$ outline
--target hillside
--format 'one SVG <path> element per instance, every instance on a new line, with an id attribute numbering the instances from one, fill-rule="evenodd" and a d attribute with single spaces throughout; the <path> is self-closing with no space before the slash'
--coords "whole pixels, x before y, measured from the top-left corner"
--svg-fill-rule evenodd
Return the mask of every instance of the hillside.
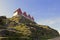
<path id="1" fill-rule="evenodd" d="M 54 29 L 49 27 L 50 26 L 44 25 L 40 25 L 35 22 L 25 18 L 26 17 L 21 16 L 17 16 L 19 17 L 15 16 L 11 18 L 7 18 L 4 16 L 0 16 L 0 37 L 3 37 L 1 38 L 0 39 L 3 40 L 45 40 L 59 36 L 59 35 L 58 31 Z"/>

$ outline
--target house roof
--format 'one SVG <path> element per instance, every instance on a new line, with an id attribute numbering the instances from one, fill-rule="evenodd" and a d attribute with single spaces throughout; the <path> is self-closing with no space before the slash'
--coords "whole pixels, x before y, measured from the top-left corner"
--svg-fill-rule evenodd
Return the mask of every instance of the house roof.
<path id="1" fill-rule="evenodd" d="M 23 13 L 22 12 L 20 8 L 19 8 L 13 13 L 18 12 L 19 15 Z"/>
<path id="2" fill-rule="evenodd" d="M 29 13 L 28 17 L 31 19 L 31 17 Z"/>
<path id="3" fill-rule="evenodd" d="M 22 14 L 27 17 L 27 13 L 25 12 Z"/>

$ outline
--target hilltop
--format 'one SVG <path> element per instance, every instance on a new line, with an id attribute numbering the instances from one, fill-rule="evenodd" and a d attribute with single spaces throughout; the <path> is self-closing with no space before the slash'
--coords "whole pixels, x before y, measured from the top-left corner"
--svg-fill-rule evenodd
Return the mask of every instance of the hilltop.
<path id="1" fill-rule="evenodd" d="M 7 18 L 4 16 L 0 16 L 0 37 L 6 37 L 8 38 L 3 39 L 5 38 L 1 38 L 1 40 L 5 40 L 6 39 L 7 40 L 11 39 L 9 40 L 43 40 L 53 38 L 59 36 L 59 33 L 54 29 L 53 29 L 46 25 L 40 25 L 35 22 L 29 20 L 23 17 L 24 18 L 20 17 L 22 18 L 18 17 L 16 17 L 16 16 L 11 18 Z"/>
<path id="2" fill-rule="evenodd" d="M 51 28 L 47 25 L 41 25 L 37 24 L 34 20 L 34 17 L 31 17 L 29 14 L 28 16 L 26 12 L 24 12 L 22 13 L 21 9 L 17 9 L 14 13 L 14 15 L 10 18 L 5 17 L 7 16 L 0 16 L 0 39 L 3 40 L 45 40 L 53 38 L 60 36 L 59 35 L 58 31 L 52 28 Z"/>

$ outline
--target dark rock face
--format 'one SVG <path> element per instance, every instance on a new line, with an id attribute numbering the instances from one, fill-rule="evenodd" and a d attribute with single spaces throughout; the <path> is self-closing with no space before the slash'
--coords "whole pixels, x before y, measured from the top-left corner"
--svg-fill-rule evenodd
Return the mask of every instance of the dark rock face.
<path id="1" fill-rule="evenodd" d="M 0 19 L 0 25 L 6 25 L 6 19 L 8 19 L 4 16 L 1 16 Z"/>
<path id="2" fill-rule="evenodd" d="M 0 19 L 0 37 L 8 37 L 6 39 L 2 38 L 0 39 L 3 40 L 43 40 L 53 38 L 59 36 L 58 30 L 57 32 L 56 30 L 49 27 L 50 26 L 42 25 L 38 25 L 36 22 L 32 21 L 29 20 L 23 17 L 18 17 L 6 18 L 5 16 L 1 16 Z"/>

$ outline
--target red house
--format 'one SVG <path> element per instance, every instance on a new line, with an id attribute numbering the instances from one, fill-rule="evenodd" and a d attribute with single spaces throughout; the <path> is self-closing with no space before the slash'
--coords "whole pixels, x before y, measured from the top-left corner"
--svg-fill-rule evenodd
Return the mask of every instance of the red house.
<path id="1" fill-rule="evenodd" d="M 23 12 L 23 14 L 20 8 L 19 8 L 14 12 L 13 16 L 23 16 L 28 19 L 32 21 L 34 21 L 34 18 L 30 16 L 30 13 L 28 16 L 26 12 Z"/>
<path id="2" fill-rule="evenodd" d="M 17 11 L 18 15 L 19 15 L 23 14 L 22 13 L 21 9 L 19 8 L 13 13 L 16 13 Z"/>
<path id="3" fill-rule="evenodd" d="M 32 17 L 33 22 L 34 21 L 34 17 Z"/>
<path id="4" fill-rule="evenodd" d="M 28 16 L 29 19 L 31 19 L 30 13 Z"/>
<path id="5" fill-rule="evenodd" d="M 26 17 L 27 17 L 27 13 L 25 12 L 22 14 Z"/>

